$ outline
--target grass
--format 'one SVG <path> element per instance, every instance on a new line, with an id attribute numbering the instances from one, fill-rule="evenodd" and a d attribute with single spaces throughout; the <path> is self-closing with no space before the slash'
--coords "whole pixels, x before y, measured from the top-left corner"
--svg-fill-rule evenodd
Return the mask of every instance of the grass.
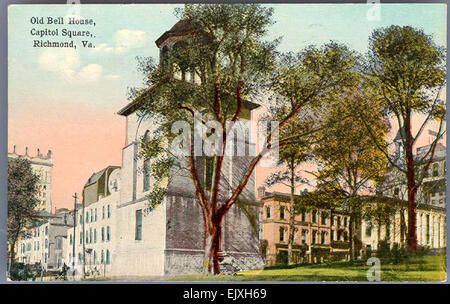
<path id="1" fill-rule="evenodd" d="M 224 275 L 214 276 L 194 275 L 170 277 L 168 281 L 364 281 L 368 281 L 367 276 L 367 272 L 372 266 L 367 265 L 361 261 L 353 262 L 334 262 L 311 265 L 306 265 L 290 268 L 284 268 L 257 270 L 239 273 L 234 276 L 228 276 Z M 416 281 L 444 281 L 446 278 L 446 259 L 445 255 L 438 255 L 407 259 L 398 264 L 390 264 L 381 262 L 381 266 L 380 277 L 381 281 L 401 281 L 405 282 Z"/>

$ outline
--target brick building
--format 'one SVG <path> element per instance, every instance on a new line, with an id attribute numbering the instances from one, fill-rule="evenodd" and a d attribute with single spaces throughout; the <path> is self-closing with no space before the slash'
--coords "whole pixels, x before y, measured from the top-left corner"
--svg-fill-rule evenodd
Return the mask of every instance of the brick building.
<path id="1" fill-rule="evenodd" d="M 295 230 L 293 249 L 293 259 L 295 264 L 322 262 L 328 260 L 343 260 L 348 258 L 349 250 L 349 216 L 342 212 L 319 209 L 311 209 L 295 216 Z M 289 233 L 290 213 L 286 211 L 289 206 L 289 194 L 277 192 L 263 192 L 261 195 L 261 202 L 263 206 L 263 255 L 266 266 L 286 265 L 288 261 L 288 239 Z"/>

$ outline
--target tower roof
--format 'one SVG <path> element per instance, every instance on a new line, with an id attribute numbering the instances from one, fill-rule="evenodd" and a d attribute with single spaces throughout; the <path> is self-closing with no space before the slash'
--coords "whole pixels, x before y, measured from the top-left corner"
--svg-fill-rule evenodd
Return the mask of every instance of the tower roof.
<path id="1" fill-rule="evenodd" d="M 155 42 L 158 47 L 160 47 L 164 41 L 171 37 L 188 35 L 194 33 L 195 29 L 194 27 L 189 21 L 185 20 L 180 20 L 169 30 L 162 34 Z"/>

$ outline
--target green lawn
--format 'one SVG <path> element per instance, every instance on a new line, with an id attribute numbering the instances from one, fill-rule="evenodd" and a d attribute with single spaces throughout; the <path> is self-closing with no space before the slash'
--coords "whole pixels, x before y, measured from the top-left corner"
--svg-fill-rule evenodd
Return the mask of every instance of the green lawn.
<path id="1" fill-rule="evenodd" d="M 207 276 L 197 275 L 172 277 L 167 280 L 174 281 L 367 281 L 366 272 L 372 266 L 367 266 L 363 261 L 351 262 L 336 262 L 301 266 L 293 268 L 273 269 L 259 270 L 240 273 L 234 276 Z M 444 281 L 446 278 L 446 266 L 445 255 L 429 256 L 421 258 L 408 259 L 397 265 L 381 263 L 381 281 Z"/>

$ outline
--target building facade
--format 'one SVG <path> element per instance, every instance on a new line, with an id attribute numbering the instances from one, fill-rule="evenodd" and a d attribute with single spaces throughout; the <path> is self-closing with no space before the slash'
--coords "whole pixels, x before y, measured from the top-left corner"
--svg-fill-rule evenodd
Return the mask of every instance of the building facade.
<path id="1" fill-rule="evenodd" d="M 310 263 L 315 263 L 332 260 L 343 260 L 348 259 L 349 251 L 349 216 L 342 212 L 318 209 L 311 209 L 295 216 L 295 227 L 293 249 L 293 260 L 294 264 Z M 263 255 L 266 266 L 276 266 L 288 264 L 288 239 L 290 231 L 290 218 L 291 214 L 287 211 L 289 207 L 289 194 L 277 192 L 261 192 L 261 202 L 263 206 Z"/>
<path id="2" fill-rule="evenodd" d="M 79 274 L 92 275 L 101 275 L 105 276 L 110 274 L 113 261 L 113 255 L 115 248 L 115 241 L 118 234 L 116 231 L 116 210 L 120 197 L 119 191 L 120 173 L 120 167 L 116 166 L 110 166 L 100 171 L 95 173 L 89 178 L 84 187 L 82 197 L 82 203 L 76 213 L 76 225 L 67 231 L 66 237 L 68 245 L 66 248 L 65 255 L 69 261 L 69 267 L 75 265 Z"/>
<path id="3" fill-rule="evenodd" d="M 39 264 L 47 271 L 63 269 L 62 268 L 65 262 L 67 266 L 68 261 L 65 255 L 67 232 L 73 225 L 73 218 L 70 211 L 66 209 L 60 209 L 54 214 L 49 215 L 44 219 L 42 219 L 40 224 L 26 231 L 18 243 L 19 250 L 17 255 L 18 261 L 27 264 Z"/>
<path id="4" fill-rule="evenodd" d="M 18 154 L 15 145 L 13 151 L 8 153 L 8 159 L 15 159 L 17 158 L 26 159 L 30 161 L 33 172 L 39 176 L 39 180 L 38 184 L 39 190 L 37 197 L 39 201 L 37 207 L 38 210 L 47 212 L 48 214 L 52 212 L 52 169 L 53 165 L 52 158 L 52 151 L 49 150 L 46 155 L 43 155 L 39 149 L 37 149 L 37 154 L 34 156 L 29 155 L 28 147 L 25 148 L 25 154 Z"/>
<path id="5" fill-rule="evenodd" d="M 440 250 L 445 249 L 447 245 L 446 224 L 446 147 L 439 143 L 437 143 L 434 156 L 418 190 L 416 198 L 416 224 L 418 245 L 435 250 Z M 381 241 L 387 242 L 390 246 L 406 244 L 408 215 L 406 202 L 404 208 L 398 208 L 387 223 L 383 223 L 379 224 L 375 221 L 362 221 L 361 237 L 363 244 L 363 251 L 377 250 Z M 386 182 L 380 187 L 379 192 L 385 196 L 392 197 L 407 201 L 407 186 L 404 174 L 395 168 L 392 168 L 386 177 Z M 429 159 L 430 144 L 417 148 L 414 154 L 416 168 L 417 172 L 421 172 Z M 396 163 L 400 166 L 404 166 L 404 154 L 401 141 L 401 134 L 399 131 L 394 141 L 396 145 Z"/>

